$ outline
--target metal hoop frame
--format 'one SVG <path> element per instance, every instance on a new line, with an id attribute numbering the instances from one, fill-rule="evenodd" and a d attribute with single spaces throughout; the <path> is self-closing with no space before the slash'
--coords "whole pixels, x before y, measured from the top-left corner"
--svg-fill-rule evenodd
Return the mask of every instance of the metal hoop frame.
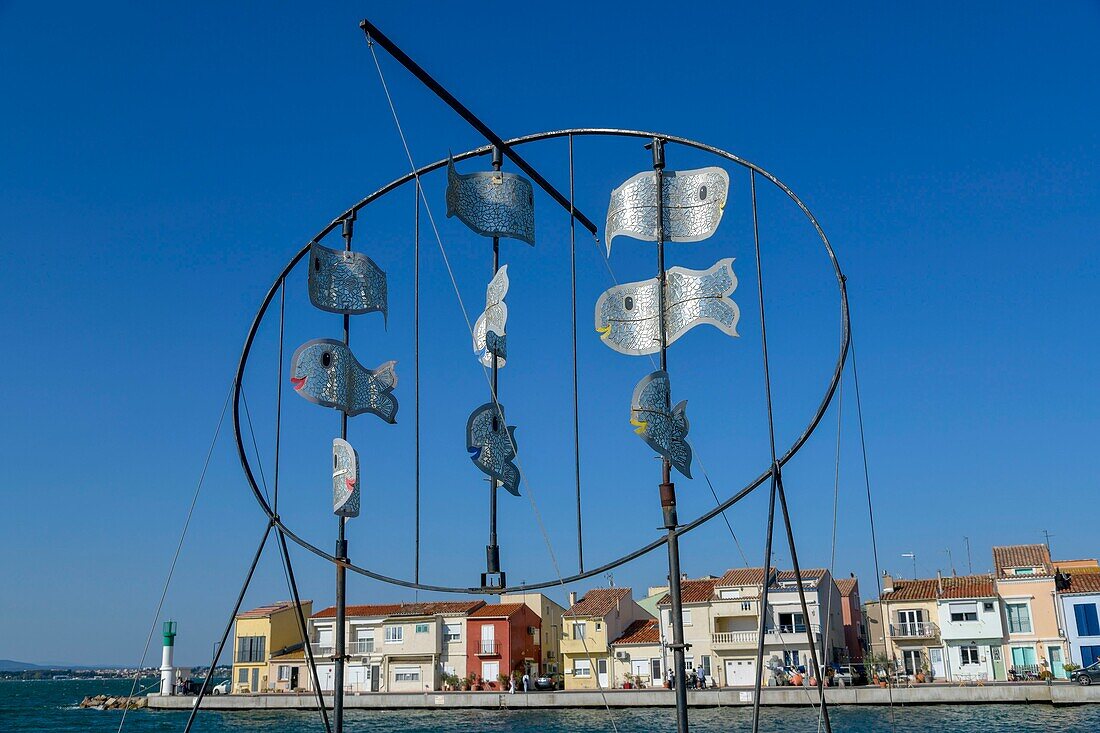
<path id="1" fill-rule="evenodd" d="M 427 584 L 388 576 L 337 558 L 300 537 L 284 524 L 261 493 L 245 450 L 240 421 L 241 387 L 250 351 L 259 328 L 274 297 L 290 273 L 309 251 L 312 243 L 318 242 L 361 209 L 386 194 L 426 174 L 446 166 L 448 161 L 443 159 L 422 167 L 389 183 L 367 196 L 331 222 L 298 251 L 281 272 L 267 293 L 250 327 L 236 372 L 233 396 L 233 427 L 239 458 L 254 498 L 274 526 L 302 548 L 335 565 L 342 565 L 348 570 L 385 583 L 420 590 L 448 593 L 477 594 L 531 591 L 570 584 L 602 574 L 638 558 L 666 544 L 669 539 L 666 535 L 598 567 L 563 578 L 492 589 Z M 827 391 L 808 425 L 777 462 L 781 468 L 796 455 L 822 420 L 840 383 L 850 344 L 850 320 L 845 278 L 833 249 L 819 222 L 796 194 L 776 177 L 757 165 L 719 148 L 685 138 L 656 132 L 610 128 L 575 128 L 531 134 L 506 141 L 508 147 L 566 137 L 597 136 L 644 138 L 655 138 L 714 154 L 755 172 L 769 180 L 795 203 L 811 223 L 825 248 L 833 267 L 840 295 L 841 335 L 839 353 Z M 742 489 L 710 510 L 676 530 L 676 535 L 683 535 L 700 526 L 734 505 L 762 484 L 773 474 L 771 465 Z M 492 146 L 487 145 L 453 156 L 458 161 L 490 154 Z"/>

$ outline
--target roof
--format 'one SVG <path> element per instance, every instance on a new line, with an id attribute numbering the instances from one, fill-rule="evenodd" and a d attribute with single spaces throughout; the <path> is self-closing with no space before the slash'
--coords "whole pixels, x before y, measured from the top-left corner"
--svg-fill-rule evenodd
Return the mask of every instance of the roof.
<path id="1" fill-rule="evenodd" d="M 681 604 L 707 603 L 712 599 L 718 579 L 712 578 L 687 580 L 681 582 Z M 671 600 L 669 593 L 665 593 L 657 603 L 658 606 L 670 604 Z"/>
<path id="2" fill-rule="evenodd" d="M 803 580 L 816 579 L 822 578 L 828 571 L 824 568 L 814 568 L 812 569 L 805 569 L 801 570 L 801 575 Z M 779 571 L 776 575 L 776 581 L 787 581 L 796 580 L 797 576 L 793 570 L 789 571 Z"/>
<path id="3" fill-rule="evenodd" d="M 239 619 L 258 618 L 265 618 L 277 613 L 287 610 L 293 609 L 295 605 L 293 601 L 288 600 L 284 601 L 280 601 L 239 613 L 235 618 Z M 303 607 L 312 602 L 308 600 L 301 601 Z"/>
<path id="4" fill-rule="evenodd" d="M 349 605 L 346 611 L 347 617 L 389 617 L 412 616 L 451 615 L 466 615 L 484 606 L 484 601 L 474 601 L 425 602 L 419 603 Z M 312 615 L 313 618 L 335 618 L 335 609 L 334 605 Z"/>
<path id="5" fill-rule="evenodd" d="M 1048 547 L 1044 544 L 1031 544 L 1028 545 L 996 546 L 992 548 L 995 569 L 999 578 L 1015 578 L 1022 577 L 1007 572 L 1009 568 L 1026 567 L 1033 567 L 1042 568 L 1042 573 L 1036 575 L 1054 575 L 1054 570 L 1051 561 Z"/>
<path id="6" fill-rule="evenodd" d="M 844 578 L 835 581 L 840 594 L 845 597 L 851 595 L 857 590 L 858 584 L 858 579 L 854 578 Z"/>
<path id="7" fill-rule="evenodd" d="M 509 618 L 525 608 L 525 604 L 519 603 L 502 603 L 493 605 L 485 605 L 470 614 L 470 618 Z"/>
<path id="8" fill-rule="evenodd" d="M 637 644 L 655 644 L 660 642 L 660 634 L 657 620 L 653 619 L 637 620 L 631 623 L 618 638 L 610 643 L 614 645 Z"/>
<path id="9" fill-rule="evenodd" d="M 612 588 L 598 588 L 587 591 L 581 599 L 567 610 L 565 615 L 570 617 L 579 616 L 604 617 L 617 608 L 623 600 L 631 601 L 631 588 L 614 587 Z"/>
<path id="10" fill-rule="evenodd" d="M 720 578 L 715 583 L 716 587 L 750 586 L 754 585 L 758 586 L 762 585 L 764 578 L 764 571 L 762 567 L 750 568 L 738 568 L 729 570 Z"/>
<path id="11" fill-rule="evenodd" d="M 881 601 L 918 600 L 934 600 L 937 596 L 937 581 L 933 579 L 921 579 L 911 580 L 899 579 L 893 581 L 892 591 L 881 593 Z"/>
<path id="12" fill-rule="evenodd" d="M 1068 586 L 1058 591 L 1061 594 L 1088 593 L 1100 593 L 1100 574 L 1093 572 L 1079 575 L 1075 574 L 1070 575 L 1068 579 Z"/>
<path id="13" fill-rule="evenodd" d="M 969 576 L 950 576 L 939 579 L 894 580 L 893 591 L 888 593 L 884 592 L 880 600 L 889 602 L 898 601 L 908 601 L 995 597 L 995 593 L 992 575 L 973 575 Z M 940 589 L 942 582 L 942 593 Z"/>

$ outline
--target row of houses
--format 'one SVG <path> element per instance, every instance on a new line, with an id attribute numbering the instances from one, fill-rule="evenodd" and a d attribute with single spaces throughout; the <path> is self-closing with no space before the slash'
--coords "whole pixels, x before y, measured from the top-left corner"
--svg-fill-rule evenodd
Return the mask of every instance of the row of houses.
<path id="1" fill-rule="evenodd" d="M 664 684 L 670 667 L 671 607 L 667 586 L 650 588 L 645 597 L 635 601 L 630 587 L 595 588 L 578 598 L 571 592 L 567 609 L 540 593 L 501 595 L 493 605 L 480 600 L 347 606 L 345 692 L 392 692 L 438 690 L 463 678 L 493 689 L 502 686 L 501 676 L 560 674 L 567 689 Z M 802 612 L 798 594 L 799 579 L 790 571 L 738 568 L 721 575 L 682 580 L 683 619 L 689 669 L 702 669 L 709 685 L 753 684 L 764 583 L 770 588 L 763 635 L 765 658 L 778 665 L 809 666 L 811 641 L 822 662 L 842 664 L 861 660 L 864 648 L 858 582 L 853 576 L 836 582 L 825 569 L 803 571 L 801 581 L 807 597 L 807 615 Z M 313 689 L 295 605 L 287 601 L 250 610 L 236 617 L 233 693 L 278 692 Z M 331 692 L 335 676 L 335 607 L 312 612 L 312 602 L 304 601 L 308 640 L 316 661 L 320 688 Z"/>
<path id="2" fill-rule="evenodd" d="M 961 680 L 973 679 L 1000 680 L 1050 676 L 1068 678 L 1067 665 L 1087 666 L 1100 659 L 1100 625 L 1096 611 L 1100 605 L 1100 565 L 1095 559 L 1052 561 L 1046 544 L 993 547 L 993 573 L 903 580 L 884 574 L 881 597 L 865 605 L 866 631 L 872 654 L 886 658 L 899 670 L 911 675 L 921 672 L 936 679 Z"/>

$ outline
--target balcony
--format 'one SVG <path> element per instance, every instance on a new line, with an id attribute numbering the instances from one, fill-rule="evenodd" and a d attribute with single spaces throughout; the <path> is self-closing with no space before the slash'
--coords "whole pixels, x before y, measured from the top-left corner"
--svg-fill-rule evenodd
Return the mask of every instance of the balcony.
<path id="1" fill-rule="evenodd" d="M 478 641 L 477 651 L 477 655 L 482 656 L 495 656 L 500 654 L 500 647 L 495 639 L 483 639 Z"/>
<path id="2" fill-rule="evenodd" d="M 372 638 L 368 640 L 360 640 L 351 642 L 349 646 L 349 654 L 358 656 L 367 655 L 373 653 L 375 649 L 374 641 Z"/>
<path id="3" fill-rule="evenodd" d="M 933 639 L 939 636 L 940 630 L 937 624 L 929 622 L 906 622 L 890 625 L 890 636 L 897 639 Z"/>
<path id="4" fill-rule="evenodd" d="M 742 649 L 755 648 L 757 644 L 758 634 L 756 631 L 739 631 L 737 632 L 718 632 L 712 634 L 712 648 L 717 651 L 723 649 L 729 650 L 734 649 Z"/>
<path id="5" fill-rule="evenodd" d="M 314 642 L 310 644 L 314 657 L 319 657 L 330 658 L 334 656 L 335 648 L 333 644 L 322 644 Z"/>
<path id="6" fill-rule="evenodd" d="M 802 624 L 782 625 L 770 628 L 765 632 L 764 641 L 765 645 L 801 646 L 806 644 L 807 625 Z M 712 648 L 717 651 L 722 650 L 749 649 L 757 647 L 758 631 L 737 631 L 712 633 Z M 815 646 L 820 644 L 821 638 L 819 625 L 813 625 L 808 628 L 813 632 Z"/>

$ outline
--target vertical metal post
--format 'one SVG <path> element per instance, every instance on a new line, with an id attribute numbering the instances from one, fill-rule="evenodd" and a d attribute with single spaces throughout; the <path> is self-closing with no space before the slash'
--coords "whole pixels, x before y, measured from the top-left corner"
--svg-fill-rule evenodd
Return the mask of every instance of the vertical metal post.
<path id="1" fill-rule="evenodd" d="M 671 479 L 671 465 L 668 458 L 662 458 L 662 481 L 659 488 L 664 525 L 668 534 L 667 548 L 668 552 L 671 613 L 673 640 L 674 692 L 676 703 L 678 733 L 687 733 L 688 729 L 685 652 L 688 647 L 684 642 L 681 589 L 681 577 L 677 528 L 678 522 L 676 508 L 675 486 Z M 650 145 L 653 155 L 653 165 L 656 181 L 657 215 L 656 213 L 658 300 L 660 355 L 660 368 L 667 372 L 667 343 L 665 317 L 666 275 L 664 256 L 663 179 L 665 163 L 663 140 L 654 137 Z M 666 398 L 665 409 L 671 411 L 670 393 Z"/>
<path id="2" fill-rule="evenodd" d="M 415 443 L 415 540 L 414 563 L 414 582 L 419 583 L 420 555 L 420 392 L 420 256 L 419 248 L 420 184 L 418 176 L 415 180 L 414 195 L 414 362 L 414 388 L 415 396 L 414 419 Z"/>
<path id="3" fill-rule="evenodd" d="M 577 529 L 577 539 L 579 572 L 584 573 L 581 495 L 581 483 L 579 441 L 578 359 L 577 344 L 576 256 L 575 235 L 575 215 L 574 200 L 575 196 L 574 177 L 573 136 L 571 133 L 568 139 L 569 144 L 570 218 L 571 295 L 572 339 L 573 419 Z"/>
<path id="4" fill-rule="evenodd" d="M 333 717 L 335 733 L 343 733 L 344 689 L 344 667 L 346 660 L 346 565 L 348 554 L 346 535 L 346 518 L 338 516 L 338 534 L 335 554 L 339 562 L 336 567 L 336 605 L 334 663 Z M 352 241 L 356 216 L 354 212 L 343 221 L 342 233 L 346 251 L 351 251 Z M 343 317 L 343 343 L 349 347 L 350 337 L 350 316 L 346 314 Z M 348 416 L 345 411 L 341 416 L 341 438 L 346 440 L 348 432 Z"/>
<path id="5" fill-rule="evenodd" d="M 778 464 L 773 462 L 770 482 L 768 520 L 766 535 L 765 553 L 759 613 L 756 664 L 756 673 L 754 678 L 753 711 L 751 731 L 757 733 L 759 729 L 759 718 L 764 670 L 764 644 L 769 612 L 768 607 L 768 600 L 771 575 L 771 565 L 773 542 L 774 514 L 777 482 Z"/>
<path id="6" fill-rule="evenodd" d="M 482 587 L 488 587 L 495 581 L 497 587 L 505 587 L 505 575 L 500 568 L 500 555 L 497 537 L 497 511 L 498 483 L 496 479 L 491 477 L 489 481 L 489 540 L 486 550 L 487 571 L 482 578 Z M 498 357 L 493 352 L 491 366 L 491 396 L 494 409 L 492 419 L 492 425 L 494 432 L 504 426 L 499 426 Z M 493 246 L 492 272 L 494 278 L 499 269 L 499 236 L 492 238 Z M 494 146 L 492 150 L 492 166 L 494 171 L 500 171 L 503 159 L 501 148 Z"/>

